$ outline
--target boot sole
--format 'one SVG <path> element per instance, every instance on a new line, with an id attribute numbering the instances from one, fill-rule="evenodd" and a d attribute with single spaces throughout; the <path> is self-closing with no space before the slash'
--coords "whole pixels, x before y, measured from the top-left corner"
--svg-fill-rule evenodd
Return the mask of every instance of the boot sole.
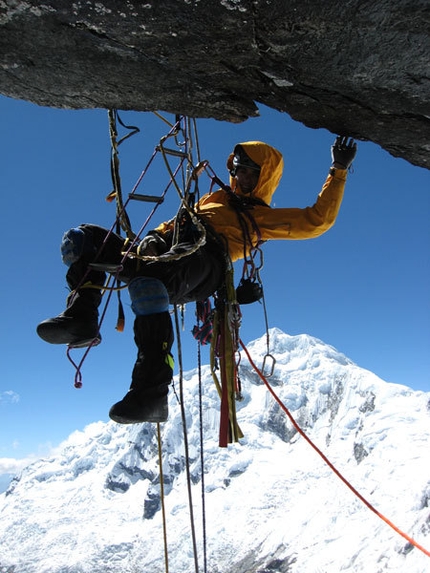
<path id="1" fill-rule="evenodd" d="M 72 348 L 79 348 L 86 347 L 91 345 L 95 346 L 101 343 L 101 335 L 98 333 L 90 337 L 80 338 L 72 333 L 65 331 L 63 331 L 50 324 L 41 323 L 37 326 L 36 331 L 39 337 L 46 342 L 52 344 L 65 344 Z"/>
<path id="2" fill-rule="evenodd" d="M 115 409 L 118 408 L 118 404 L 113 405 L 109 412 L 109 417 L 117 423 L 122 424 L 156 423 L 162 423 L 167 421 L 168 417 L 168 408 L 167 404 L 153 408 L 153 412 L 149 411 L 146 413 L 132 412 L 127 413 L 115 412 Z"/>
<path id="3" fill-rule="evenodd" d="M 168 416 L 149 416 L 144 419 L 130 419 L 129 417 L 121 416 L 109 413 L 109 417 L 115 422 L 121 424 L 128 424 L 151 423 L 162 423 L 167 421 Z"/>
<path id="4" fill-rule="evenodd" d="M 82 348 L 90 346 L 94 347 L 100 344 L 102 339 L 101 336 L 97 336 L 97 337 L 84 340 L 73 343 L 68 343 L 68 347 L 72 349 L 77 348 Z"/>

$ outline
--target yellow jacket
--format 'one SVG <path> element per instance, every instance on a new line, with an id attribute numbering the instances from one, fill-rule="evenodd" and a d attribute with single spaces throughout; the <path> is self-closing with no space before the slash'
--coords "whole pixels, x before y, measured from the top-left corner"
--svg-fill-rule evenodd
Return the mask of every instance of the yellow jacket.
<path id="1" fill-rule="evenodd" d="M 283 159 L 280 152 L 267 144 L 257 141 L 240 143 L 248 156 L 261 167 L 258 183 L 251 196 L 266 203 L 253 205 L 249 211 L 258 228 L 258 233 L 247 216 L 243 217 L 254 247 L 258 244 L 258 234 L 263 241 L 274 239 L 306 239 L 318 237 L 332 227 L 335 221 L 342 201 L 347 171 L 338 169 L 329 174 L 314 205 L 306 208 L 270 208 L 270 202 L 282 176 L 283 168 Z M 238 219 L 238 214 L 230 203 L 228 191 L 220 189 L 202 197 L 196 206 L 196 211 L 215 231 L 226 239 L 230 256 L 233 262 L 243 257 L 246 240 Z M 246 197 L 236 185 L 236 180 L 230 176 L 230 184 L 237 197 Z M 164 223 L 156 229 L 161 233 L 170 227 L 170 223 Z M 233 154 L 227 160 L 227 167 L 231 170 Z M 246 245 L 247 254 L 250 246 Z"/>

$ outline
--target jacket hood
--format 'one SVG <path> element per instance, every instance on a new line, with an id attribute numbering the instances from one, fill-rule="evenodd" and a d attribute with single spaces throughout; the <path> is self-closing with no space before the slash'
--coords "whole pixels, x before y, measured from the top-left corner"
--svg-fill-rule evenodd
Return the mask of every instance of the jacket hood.
<path id="1" fill-rule="evenodd" d="M 263 201 L 269 206 L 273 195 L 281 179 L 283 171 L 283 158 L 280 152 L 268 144 L 258 141 L 243 142 L 239 144 L 245 152 L 255 163 L 261 167 L 259 179 L 256 187 L 251 195 Z M 230 180 L 230 185 L 235 190 L 238 195 L 244 195 L 239 188 L 235 189 L 236 181 L 231 175 Z M 232 171 L 234 153 L 231 153 L 227 161 L 227 168 Z"/>

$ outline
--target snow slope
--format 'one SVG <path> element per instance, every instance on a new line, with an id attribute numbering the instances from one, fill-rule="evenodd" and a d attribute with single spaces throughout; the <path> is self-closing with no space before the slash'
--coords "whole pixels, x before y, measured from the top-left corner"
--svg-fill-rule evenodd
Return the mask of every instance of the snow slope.
<path id="1" fill-rule="evenodd" d="M 170 418 L 161 426 L 169 572 L 178 573 L 200 572 L 221 573 L 281 573 L 394 572 L 423 573 L 430 570 L 430 558 L 412 545 L 360 501 L 298 433 L 244 357 L 240 368 L 244 400 L 238 403 L 238 419 L 246 438 L 224 449 L 218 447 L 219 401 L 208 367 L 203 367 L 203 396 L 204 472 L 202 481 L 200 448 L 199 383 L 197 370 L 185 374 L 184 390 L 195 542 L 192 535 L 181 411 L 174 391 L 170 392 Z M 0 571 L 12 573 L 160 573 L 166 570 L 163 535 L 156 425 L 145 424 L 126 427 L 98 422 L 70 435 L 54 457 L 37 461 L 23 471 L 0 498 Z M 332 347 L 307 335 L 289 336 L 276 329 L 270 330 L 270 351 L 277 361 L 270 384 L 308 436 L 346 478 L 379 511 L 426 549 L 430 551 L 430 474 L 428 469 L 429 413 L 430 394 L 386 382 L 356 365 Z M 267 350 L 265 336 L 247 346 L 254 360 L 260 367 Z"/>

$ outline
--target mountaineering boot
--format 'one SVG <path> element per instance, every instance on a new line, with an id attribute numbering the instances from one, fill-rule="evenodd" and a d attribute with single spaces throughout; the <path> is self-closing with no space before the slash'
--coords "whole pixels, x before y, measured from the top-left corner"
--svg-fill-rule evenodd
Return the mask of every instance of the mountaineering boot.
<path id="1" fill-rule="evenodd" d="M 101 340 L 98 323 L 98 308 L 102 298 L 101 289 L 94 286 L 103 285 L 106 277 L 105 273 L 92 270 L 88 272 L 88 263 L 80 259 L 70 266 L 66 276 L 66 280 L 72 292 L 67 296 L 67 307 L 65 311 L 56 317 L 45 320 L 37 326 L 37 333 L 45 341 L 52 344 L 66 344 L 72 347 L 84 347 L 92 344 L 98 344 Z M 85 275 L 85 283 L 81 285 L 82 279 Z"/>
<path id="2" fill-rule="evenodd" d="M 99 289 L 83 288 L 70 294 L 67 299 L 67 307 L 65 311 L 56 317 L 44 320 L 37 327 L 37 334 L 45 341 L 52 344 L 66 344 L 72 347 L 83 347 L 88 346 L 92 343 L 97 344 L 101 341 L 98 324 L 98 306 L 101 300 L 101 294 Z"/>
<path id="3" fill-rule="evenodd" d="M 137 359 L 132 372 L 132 380 L 129 391 L 123 399 L 112 406 L 109 413 L 110 418 L 118 423 L 125 424 L 148 422 L 163 422 L 167 420 L 168 414 L 168 388 L 173 376 L 173 358 L 170 352 L 174 340 L 172 324 L 169 312 L 169 297 L 165 286 L 160 280 L 150 277 L 136 277 L 128 285 L 131 302 L 131 307 L 136 316 L 134 327 L 135 342 L 138 349 Z"/>
<path id="4" fill-rule="evenodd" d="M 169 311 L 143 316 L 137 316 L 134 324 L 135 340 L 138 350 L 137 359 L 132 372 L 132 381 L 128 392 L 123 399 L 112 406 L 109 413 L 110 418 L 117 423 L 128 424 L 147 422 L 165 422 L 168 417 L 168 391 L 173 375 L 173 358 L 170 352 L 173 342 L 173 331 Z"/>
<path id="5" fill-rule="evenodd" d="M 105 281 L 106 275 L 101 271 L 90 270 L 88 265 L 93 261 L 97 250 L 93 240 L 93 232 L 85 226 L 70 229 L 63 235 L 60 248 L 63 263 L 69 268 L 65 279 L 71 291 L 67 299 L 67 307 L 65 311 L 56 317 L 45 320 L 37 326 L 37 333 L 45 341 L 52 344 L 65 344 L 75 347 L 82 347 L 100 343 L 101 339 L 99 335 L 98 318 L 98 307 L 101 301 L 102 295 L 100 290 Z"/>

